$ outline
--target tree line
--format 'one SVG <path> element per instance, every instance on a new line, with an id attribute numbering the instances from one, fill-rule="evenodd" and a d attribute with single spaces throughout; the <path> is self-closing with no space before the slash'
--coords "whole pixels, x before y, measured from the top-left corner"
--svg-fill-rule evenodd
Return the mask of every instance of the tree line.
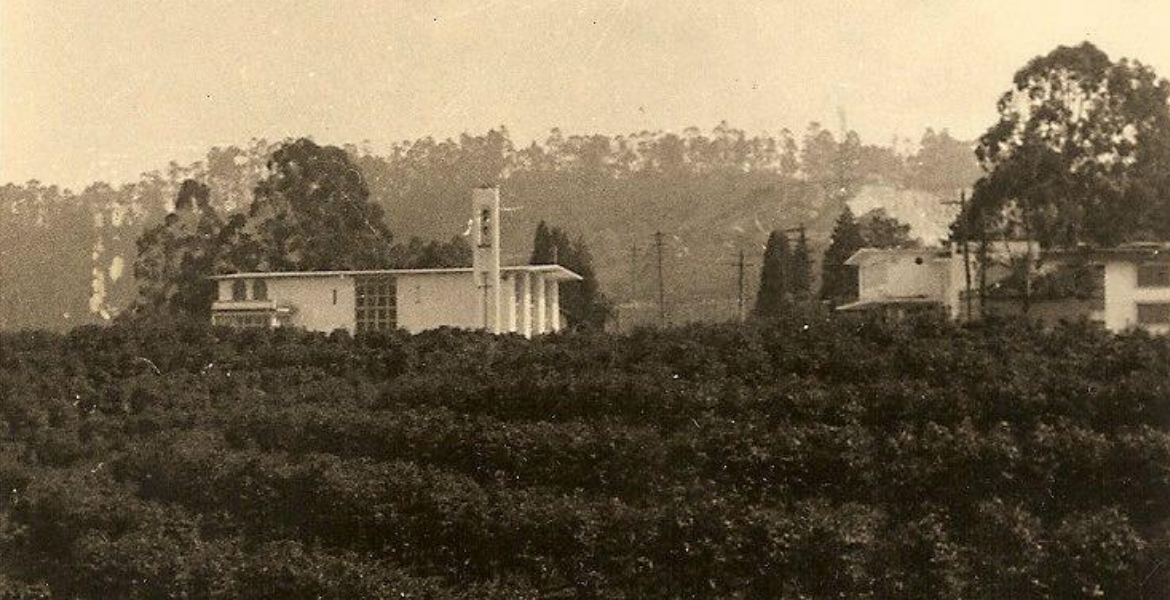
<path id="1" fill-rule="evenodd" d="M 379 154 L 360 146 L 342 146 L 395 238 L 402 264 L 456 261 L 450 241 L 462 231 L 462 220 L 450 216 L 465 214 L 467 189 L 495 182 L 515 211 L 506 214 L 505 248 L 527 249 L 505 259 L 523 263 L 540 220 L 571 230 L 589 245 L 600 285 L 613 289 L 625 277 L 629 244 L 659 229 L 675 232 L 695 260 L 689 269 L 668 270 L 678 294 L 711 295 L 712 262 L 705 258 L 729 241 L 762 242 L 771 228 L 806 223 L 818 256 L 844 199 L 833 190 L 851 192 L 874 183 L 942 192 L 968 185 L 977 172 L 968 144 L 929 130 L 916 149 L 908 141 L 888 146 L 866 145 L 853 132 L 840 137 L 813 123 L 802 137 L 789 133 L 753 135 L 723 124 L 708 133 L 692 127 L 680 133 L 644 132 L 624 136 L 568 135 L 555 131 L 539 143 L 517 148 L 504 128 L 447 140 L 427 138 L 399 143 Z M 147 173 L 138 181 L 119 186 L 96 183 L 78 192 L 36 182 L 0 186 L 0 234 L 7 242 L 0 250 L 0 327 L 66 327 L 124 313 L 140 293 L 133 267 L 139 236 L 181 211 L 175 230 L 206 228 L 218 220 L 229 233 L 239 230 L 232 223 L 248 217 L 257 185 L 272 175 L 268 168 L 280 144 L 257 140 L 248 146 L 212 148 L 203 161 Z M 176 211 L 176 198 L 188 178 L 208 187 L 207 206 Z M 253 244 L 281 233 L 279 229 L 244 232 L 252 248 L 230 260 L 280 262 L 257 254 Z M 276 211 L 282 191 L 273 187 L 260 205 Z M 58 274 L 45 279 L 32 263 Z"/>

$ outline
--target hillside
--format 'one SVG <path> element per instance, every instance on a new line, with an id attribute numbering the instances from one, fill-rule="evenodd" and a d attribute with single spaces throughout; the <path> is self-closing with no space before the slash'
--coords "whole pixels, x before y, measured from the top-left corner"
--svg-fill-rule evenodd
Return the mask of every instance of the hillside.
<path id="1" fill-rule="evenodd" d="M 537 341 L 449 331 L 370 337 L 159 326 L 86 327 L 65 335 L 34 333 L 0 335 L 0 596 L 80 598 L 624 598 L 743 597 L 993 599 L 1153 598 L 1170 587 L 1170 355 L 1170 341 L 1137 335 L 1114 337 L 1076 326 L 1045 332 L 1010 323 L 965 330 L 928 320 L 902 327 L 816 318 L 754 327 L 703 326 L 633 333 L 553 336 Z"/>
<path id="2" fill-rule="evenodd" d="M 854 135 L 839 143 L 825 130 L 812 127 L 799 147 L 789 134 L 750 137 L 723 124 L 709 134 L 645 132 L 628 136 L 565 136 L 554 130 L 546 142 L 517 150 L 504 129 L 440 142 L 428 138 L 400 144 L 380 155 L 359 147 L 346 147 L 360 169 L 373 201 L 382 207 L 395 237 L 446 240 L 465 231 L 470 188 L 487 183 L 499 185 L 505 205 L 504 240 L 506 262 L 527 262 L 536 225 L 541 219 L 584 237 L 592 253 L 603 291 L 617 302 L 625 325 L 646 321 L 657 312 L 655 231 L 664 232 L 663 263 L 670 321 L 724 321 L 736 314 L 736 274 L 731 264 L 741 247 L 756 267 L 748 271 L 748 296 L 753 298 L 763 243 L 771 229 L 806 225 L 815 257 L 823 250 L 844 199 L 828 190 L 841 189 L 860 213 L 881 206 L 931 239 L 940 233 L 950 213 L 935 202 L 972 183 L 978 170 L 966 144 L 929 132 L 918 155 L 898 156 L 890 148 L 861 145 Z M 137 238 L 164 218 L 183 179 L 192 178 L 208 184 L 213 205 L 224 215 L 248 209 L 253 188 L 264 176 L 273 145 L 259 139 L 246 148 L 211 148 L 205 161 L 144 174 L 140 181 L 116 187 L 98 182 L 77 193 L 37 182 L 0 187 L 0 329 L 43 328 L 62 330 L 81 324 L 105 322 L 126 308 L 138 293 L 133 271 Z M 925 153 L 945 158 L 924 159 Z"/>

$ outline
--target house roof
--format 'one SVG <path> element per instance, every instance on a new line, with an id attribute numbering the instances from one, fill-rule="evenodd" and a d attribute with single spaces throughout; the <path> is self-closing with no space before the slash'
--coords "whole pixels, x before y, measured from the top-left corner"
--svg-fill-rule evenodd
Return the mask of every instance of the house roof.
<path id="1" fill-rule="evenodd" d="M 295 271 L 248 272 L 214 275 L 209 278 L 213 280 L 288 278 L 307 277 L 342 277 L 392 275 L 420 275 L 443 274 L 472 273 L 472 267 L 458 267 L 454 268 L 394 269 L 364 270 Z M 578 281 L 584 279 L 580 275 L 560 265 L 552 264 L 541 264 L 539 265 L 524 265 L 502 266 L 501 273 L 516 273 L 520 272 L 541 273 L 557 281 Z"/>
<path id="2" fill-rule="evenodd" d="M 852 266 L 857 266 L 877 260 L 906 256 L 920 256 L 938 259 L 949 258 L 950 250 L 938 248 L 880 248 L 866 247 L 858 250 L 846 260 L 844 264 Z"/>
<path id="3" fill-rule="evenodd" d="M 1049 251 L 1045 255 L 1055 258 L 1082 259 L 1094 262 L 1123 261 L 1147 261 L 1170 262 L 1170 243 L 1162 242 L 1132 242 L 1116 246 L 1101 248 L 1081 248 Z"/>
<path id="4" fill-rule="evenodd" d="M 835 309 L 840 311 L 859 310 L 883 306 L 912 306 L 941 305 L 941 301 L 936 298 L 932 298 L 924 296 L 889 296 L 885 297 L 860 300 L 840 305 Z"/>

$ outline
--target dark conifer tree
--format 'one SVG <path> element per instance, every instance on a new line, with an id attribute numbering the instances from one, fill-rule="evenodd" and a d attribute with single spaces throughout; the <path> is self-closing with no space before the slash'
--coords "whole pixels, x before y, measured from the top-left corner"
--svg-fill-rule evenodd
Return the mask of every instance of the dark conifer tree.
<path id="1" fill-rule="evenodd" d="M 765 250 L 760 282 L 754 312 L 756 317 L 776 317 L 783 313 L 791 298 L 792 291 L 789 271 L 792 261 L 787 239 L 782 231 L 774 231 L 770 234 Z"/>
<path id="2" fill-rule="evenodd" d="M 802 230 L 791 253 L 791 266 L 788 270 L 790 277 L 790 287 L 795 298 L 801 300 L 808 300 L 812 287 L 812 266 L 807 237 Z"/>
<path id="3" fill-rule="evenodd" d="M 533 250 L 530 260 L 530 264 L 554 264 L 554 241 L 552 231 L 544 220 L 540 220 L 534 235 Z"/>
<path id="4" fill-rule="evenodd" d="M 822 276 L 820 297 L 834 306 L 856 299 L 858 292 L 857 268 L 843 264 L 850 256 L 865 245 L 862 233 L 850 209 L 846 206 L 837 220 L 831 237 L 830 244 L 825 253 L 822 263 Z"/>
<path id="5" fill-rule="evenodd" d="M 565 282 L 561 283 L 560 306 L 570 327 L 604 328 L 612 312 L 611 302 L 600 292 L 596 274 L 592 265 L 592 257 L 582 237 L 573 242 L 566 232 L 558 227 L 550 227 L 542 220 L 538 225 L 534 237 L 534 246 L 530 264 L 559 264 L 583 276 L 583 281 Z"/>

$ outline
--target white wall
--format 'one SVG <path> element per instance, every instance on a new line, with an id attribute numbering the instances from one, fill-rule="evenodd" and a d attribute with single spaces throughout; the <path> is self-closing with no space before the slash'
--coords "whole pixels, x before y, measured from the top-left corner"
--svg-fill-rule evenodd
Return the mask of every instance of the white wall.
<path id="1" fill-rule="evenodd" d="M 413 333 L 444 326 L 479 330 L 485 324 L 476 297 L 477 290 L 472 271 L 459 273 L 398 274 L 396 278 L 397 323 L 399 327 Z M 341 328 L 353 333 L 355 326 L 355 279 L 349 275 L 266 277 L 268 297 L 277 307 L 287 307 L 293 309 L 287 325 L 327 333 Z M 558 323 L 552 318 L 555 310 L 559 310 L 558 294 L 552 291 L 560 283 L 533 273 L 529 278 L 531 304 L 529 310 L 533 334 L 537 334 L 538 288 L 544 285 L 546 306 L 546 331 L 552 331 Z M 509 310 L 515 306 L 515 332 L 523 333 L 522 304 L 515 294 L 516 284 L 512 278 L 524 279 L 522 273 L 508 272 L 501 287 L 502 320 L 501 327 L 504 332 L 510 329 Z M 234 279 L 218 280 L 218 301 L 230 305 Z M 253 279 L 246 279 L 251 302 Z"/>
<path id="2" fill-rule="evenodd" d="M 478 329 L 483 327 L 483 315 L 478 314 L 476 292 L 483 293 L 474 286 L 473 274 L 469 271 L 461 273 L 404 274 L 397 277 L 398 326 L 412 333 L 443 326 Z"/>
<path id="3" fill-rule="evenodd" d="M 1148 302 L 1170 302 L 1170 287 L 1148 288 L 1137 288 L 1137 263 L 1130 261 L 1108 261 L 1105 265 L 1105 297 L 1104 324 L 1107 329 L 1114 332 L 1119 332 L 1139 326 L 1137 320 L 1137 304 Z M 1144 326 L 1153 333 L 1170 334 L 1170 326 Z"/>
<path id="4" fill-rule="evenodd" d="M 268 283 L 268 296 L 279 306 L 290 306 L 295 308 L 287 325 L 314 331 L 331 332 L 337 329 L 344 329 L 353 334 L 355 322 L 355 290 L 353 277 L 335 275 L 320 277 L 301 277 L 269 278 Z M 337 291 L 337 303 L 333 303 L 333 290 Z"/>
<path id="5" fill-rule="evenodd" d="M 864 264 L 859 267 L 859 299 L 864 300 L 894 297 L 905 297 L 920 296 L 950 303 L 948 282 L 951 275 L 951 261 L 937 261 L 936 251 L 925 251 L 920 254 L 897 254 L 871 258 Z M 921 259 L 921 264 L 916 263 L 916 259 Z"/>
<path id="6" fill-rule="evenodd" d="M 334 275 L 315 277 L 266 277 L 268 299 L 278 307 L 287 307 L 293 310 L 286 325 L 328 333 L 338 329 L 344 329 L 353 333 L 355 317 L 354 309 L 355 301 L 354 281 L 352 277 Z M 232 287 L 236 279 L 218 280 L 218 301 L 231 305 L 232 300 Z M 248 291 L 248 300 L 253 301 L 253 279 L 245 279 Z M 333 296 L 336 289 L 336 304 Z"/>

